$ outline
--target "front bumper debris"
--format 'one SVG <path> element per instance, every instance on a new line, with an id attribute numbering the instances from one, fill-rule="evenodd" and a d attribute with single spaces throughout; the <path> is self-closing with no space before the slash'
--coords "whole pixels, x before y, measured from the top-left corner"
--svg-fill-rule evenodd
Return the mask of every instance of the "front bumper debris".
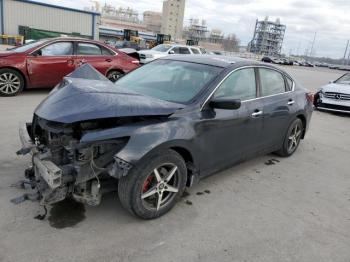
<path id="1" fill-rule="evenodd" d="M 78 141 L 73 139 L 67 141 L 67 135 L 60 136 L 46 133 L 47 142 L 41 142 L 38 137 L 33 138 L 28 134 L 32 133 L 32 125 L 28 123 L 21 123 L 19 130 L 19 137 L 23 147 L 16 153 L 20 155 L 31 154 L 32 158 L 31 166 L 26 170 L 26 174 L 27 181 L 21 181 L 21 188 L 25 188 L 25 184 L 29 185 L 33 191 L 11 201 L 17 204 L 26 200 L 39 200 L 42 205 L 52 204 L 63 200 L 68 197 L 72 197 L 77 201 L 94 206 L 99 204 L 101 201 L 102 194 L 117 190 L 117 180 L 128 173 L 131 165 L 121 159 L 115 157 L 115 152 L 121 148 L 119 144 L 113 143 L 119 148 L 111 148 L 101 142 L 82 148 Z"/>

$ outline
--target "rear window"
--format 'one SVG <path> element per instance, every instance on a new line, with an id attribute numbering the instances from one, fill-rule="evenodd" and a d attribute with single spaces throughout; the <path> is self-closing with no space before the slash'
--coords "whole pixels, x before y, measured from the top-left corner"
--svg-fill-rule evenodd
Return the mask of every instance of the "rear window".
<path id="1" fill-rule="evenodd" d="M 195 48 L 191 48 L 192 53 L 195 54 L 200 54 L 199 50 Z"/>
<path id="2" fill-rule="evenodd" d="M 110 50 L 104 47 L 101 47 L 102 51 L 102 55 L 110 56 L 115 54 Z"/>
<path id="3" fill-rule="evenodd" d="M 293 80 L 292 80 L 288 77 L 286 77 L 287 85 L 288 85 L 288 89 L 290 92 L 293 88 Z"/>

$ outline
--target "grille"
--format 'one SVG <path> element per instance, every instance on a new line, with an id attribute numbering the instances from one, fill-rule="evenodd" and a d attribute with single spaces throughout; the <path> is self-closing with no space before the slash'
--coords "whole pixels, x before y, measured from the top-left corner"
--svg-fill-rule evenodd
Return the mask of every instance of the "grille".
<path id="1" fill-rule="evenodd" d="M 146 59 L 146 55 L 144 54 L 140 54 L 140 58 L 142 59 Z"/>
<path id="2" fill-rule="evenodd" d="M 324 97 L 337 100 L 350 100 L 350 94 L 339 93 L 333 92 L 326 92 L 324 95 Z"/>

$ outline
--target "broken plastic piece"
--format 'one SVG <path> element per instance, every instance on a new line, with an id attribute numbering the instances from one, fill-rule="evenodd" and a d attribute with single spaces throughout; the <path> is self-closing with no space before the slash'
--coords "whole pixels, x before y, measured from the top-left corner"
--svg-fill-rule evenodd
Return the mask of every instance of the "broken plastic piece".
<path id="1" fill-rule="evenodd" d="M 14 198 L 10 200 L 13 204 L 17 204 L 16 205 L 21 203 L 27 200 L 36 201 L 40 199 L 40 196 L 38 192 L 30 194 L 23 194 L 22 196 L 15 198 Z"/>
<path id="2" fill-rule="evenodd" d="M 44 210 L 44 214 L 38 214 L 38 215 L 34 217 L 34 219 L 43 220 L 46 218 L 47 213 L 47 209 L 45 205 L 43 206 Z"/>

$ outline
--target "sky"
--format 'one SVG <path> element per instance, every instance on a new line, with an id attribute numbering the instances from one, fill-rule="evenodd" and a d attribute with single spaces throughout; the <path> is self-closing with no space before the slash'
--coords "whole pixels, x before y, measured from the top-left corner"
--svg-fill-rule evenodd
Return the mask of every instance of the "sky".
<path id="1" fill-rule="evenodd" d="M 267 16 L 273 21 L 279 18 L 282 24 L 287 26 L 282 52 L 288 54 L 297 54 L 304 55 L 306 50 L 310 50 L 316 31 L 316 37 L 313 55 L 335 58 L 343 58 L 347 41 L 350 37 L 350 0 L 186 0 L 185 18 L 184 25 L 188 24 L 190 18 L 206 19 L 208 29 L 220 29 L 226 34 L 234 33 L 240 40 L 242 45 L 247 45 L 253 36 L 255 23 L 256 19 L 262 20 Z M 136 10 L 141 14 L 147 10 L 161 12 L 163 0 L 99 0 L 102 6 L 105 2 L 117 7 L 130 7 Z M 88 0 L 36 0 L 36 1 L 74 8 L 82 9 L 87 6 L 91 6 L 92 2 Z"/>

